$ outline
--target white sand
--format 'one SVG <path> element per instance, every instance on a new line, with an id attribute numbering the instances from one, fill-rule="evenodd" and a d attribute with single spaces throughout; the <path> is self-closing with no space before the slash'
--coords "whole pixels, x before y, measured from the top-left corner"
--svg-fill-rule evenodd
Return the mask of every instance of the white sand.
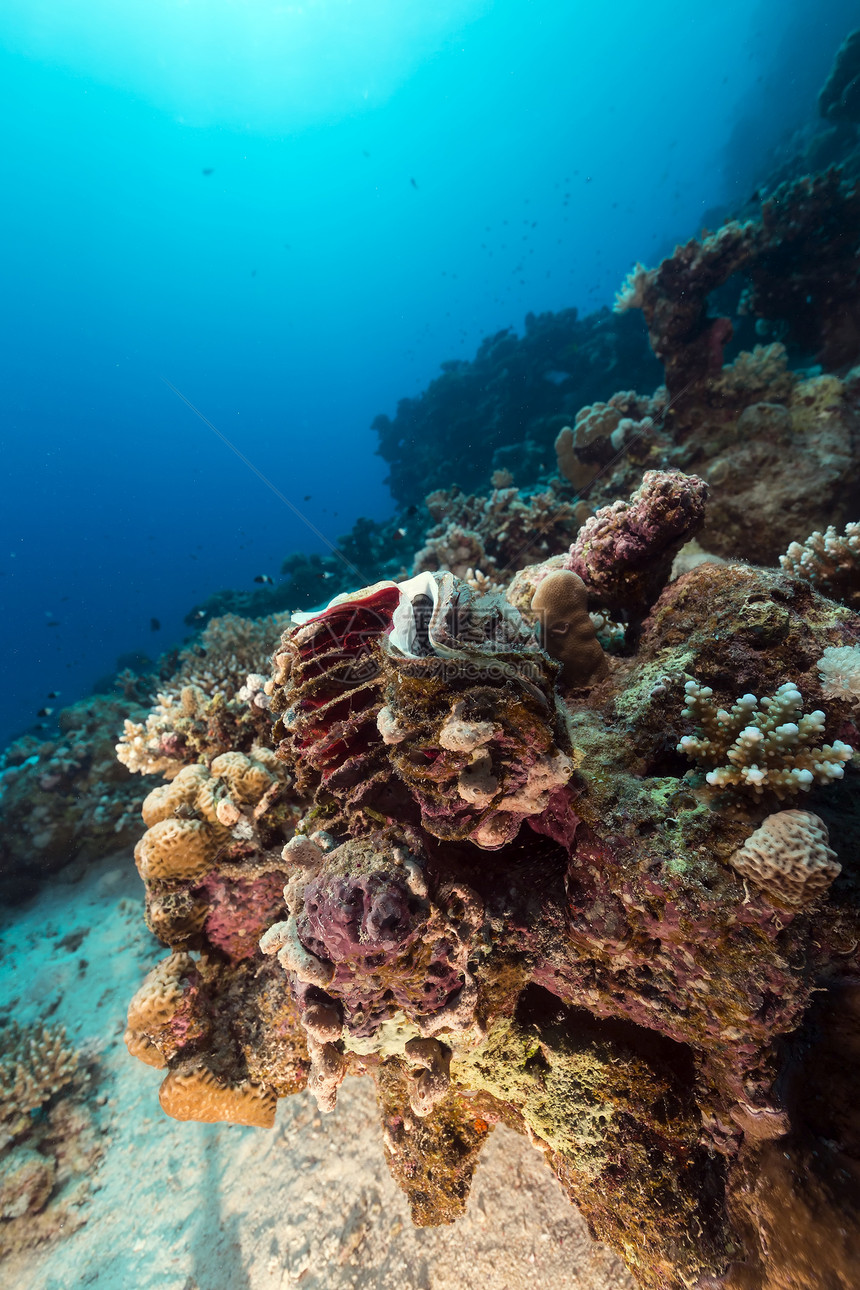
<path id="1" fill-rule="evenodd" d="M 166 952 L 146 931 L 142 916 L 142 889 L 130 857 L 124 853 L 92 867 L 81 882 L 50 880 L 42 894 L 7 921 L 0 932 L 0 1009 L 24 1024 L 53 1007 L 52 1023 L 65 1025 L 73 1043 L 98 1046 L 101 1077 L 92 1099 L 107 1099 L 95 1111 L 106 1150 L 82 1213 L 83 1225 L 44 1248 L 8 1258 L 0 1269 L 3 1290 L 283 1290 L 298 1285 L 312 1290 L 632 1290 L 631 1279 L 607 1249 L 594 1243 L 536 1151 L 508 1129 L 496 1129 L 481 1157 L 466 1215 L 456 1226 L 438 1229 L 413 1229 L 405 1199 L 393 1183 L 384 1162 L 371 1081 L 347 1080 L 334 1115 L 321 1116 L 307 1094 L 281 1101 L 274 1131 L 177 1123 L 162 1114 L 156 1097 L 161 1075 L 129 1057 L 122 1041 L 126 1006 L 146 971 Z M 60 948 L 56 942 L 78 930 L 88 932 L 77 949 Z"/>

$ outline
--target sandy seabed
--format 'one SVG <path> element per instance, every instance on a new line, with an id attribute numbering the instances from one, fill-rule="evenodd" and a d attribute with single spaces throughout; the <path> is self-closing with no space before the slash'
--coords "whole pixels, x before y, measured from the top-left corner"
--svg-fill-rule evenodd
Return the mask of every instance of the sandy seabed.
<path id="1" fill-rule="evenodd" d="M 126 1006 L 146 972 L 166 952 L 144 927 L 142 887 L 129 854 L 121 853 L 90 867 L 76 882 L 63 875 L 49 880 L 40 896 L 7 916 L 0 932 L 0 1013 L 26 1024 L 49 1011 L 51 1024 L 65 1025 L 70 1041 L 97 1055 L 90 1105 L 105 1153 L 68 1228 L 47 1245 L 9 1256 L 0 1265 L 2 1290 L 288 1290 L 370 1290 L 632 1290 L 633 1282 L 613 1254 L 593 1241 L 534 1148 L 505 1127 L 496 1128 L 481 1157 L 465 1216 L 450 1228 L 414 1229 L 406 1202 L 385 1167 L 372 1083 L 368 1080 L 346 1080 L 335 1113 L 322 1117 L 307 1093 L 280 1101 L 275 1130 L 177 1123 L 163 1115 L 156 1098 L 161 1074 L 130 1058 L 123 1042 Z"/>

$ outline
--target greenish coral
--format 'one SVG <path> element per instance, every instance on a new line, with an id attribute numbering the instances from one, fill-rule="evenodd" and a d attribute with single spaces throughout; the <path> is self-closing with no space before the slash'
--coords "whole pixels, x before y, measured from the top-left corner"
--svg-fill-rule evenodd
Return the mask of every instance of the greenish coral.
<path id="1" fill-rule="evenodd" d="M 493 1025 L 484 1044 L 477 1051 L 452 1060 L 452 1075 L 462 1086 L 487 1092 L 500 1101 L 517 1107 L 534 1136 L 577 1165 L 577 1170 L 592 1179 L 607 1165 L 606 1126 L 617 1110 L 607 1095 L 607 1067 L 613 1063 L 608 1051 L 601 1053 L 588 1046 L 567 1042 L 554 1049 L 536 1033 L 525 1031 L 510 1019 L 501 1019 Z"/>

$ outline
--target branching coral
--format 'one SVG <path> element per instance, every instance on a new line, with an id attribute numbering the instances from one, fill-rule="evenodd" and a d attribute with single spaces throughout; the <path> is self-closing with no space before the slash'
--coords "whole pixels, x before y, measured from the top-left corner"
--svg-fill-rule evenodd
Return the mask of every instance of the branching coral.
<path id="1" fill-rule="evenodd" d="M 860 606 L 860 522 L 849 522 L 841 534 L 831 525 L 824 532 L 815 531 L 802 543 L 792 542 L 784 555 L 780 556 L 780 566 L 795 576 L 804 578 L 822 592 L 855 608 Z"/>
<path id="2" fill-rule="evenodd" d="M 709 769 L 705 780 L 716 788 L 743 787 L 760 796 L 770 791 L 780 800 L 811 788 L 813 784 L 841 779 L 854 751 L 840 740 L 817 747 L 812 742 L 824 733 L 826 717 L 822 710 L 803 715 L 803 700 L 795 684 L 788 682 L 779 687 L 774 696 L 759 700 L 752 694 L 743 695 L 728 711 L 713 704 L 713 690 L 690 679 L 685 686 L 687 701 L 683 716 L 697 722 L 702 733 L 682 737 L 677 749 Z"/>

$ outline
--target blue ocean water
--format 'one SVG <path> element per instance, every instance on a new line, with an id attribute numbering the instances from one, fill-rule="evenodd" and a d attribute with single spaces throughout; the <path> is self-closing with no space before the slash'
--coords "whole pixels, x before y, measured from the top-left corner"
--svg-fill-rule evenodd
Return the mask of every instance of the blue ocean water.
<path id="1" fill-rule="evenodd" d="M 109 0 L 5 0 L 0 15 L 0 67 L 4 99 L 2 454 L 4 470 L 0 537 L 2 742 L 30 726 L 50 690 L 70 704 L 129 652 L 156 654 L 183 638 L 188 607 L 220 587 L 250 588 L 294 550 L 324 550 L 319 539 L 170 387 L 180 392 L 332 542 L 362 514 L 383 518 L 392 509 L 370 421 L 425 386 L 445 359 L 471 357 L 482 338 L 537 311 L 608 305 L 633 260 L 649 262 L 745 197 L 767 155 L 806 114 L 858 6 L 841 0 L 726 0 L 718 6 L 624 0 L 602 6 L 574 0 L 326 0 L 302 4 Z"/>

